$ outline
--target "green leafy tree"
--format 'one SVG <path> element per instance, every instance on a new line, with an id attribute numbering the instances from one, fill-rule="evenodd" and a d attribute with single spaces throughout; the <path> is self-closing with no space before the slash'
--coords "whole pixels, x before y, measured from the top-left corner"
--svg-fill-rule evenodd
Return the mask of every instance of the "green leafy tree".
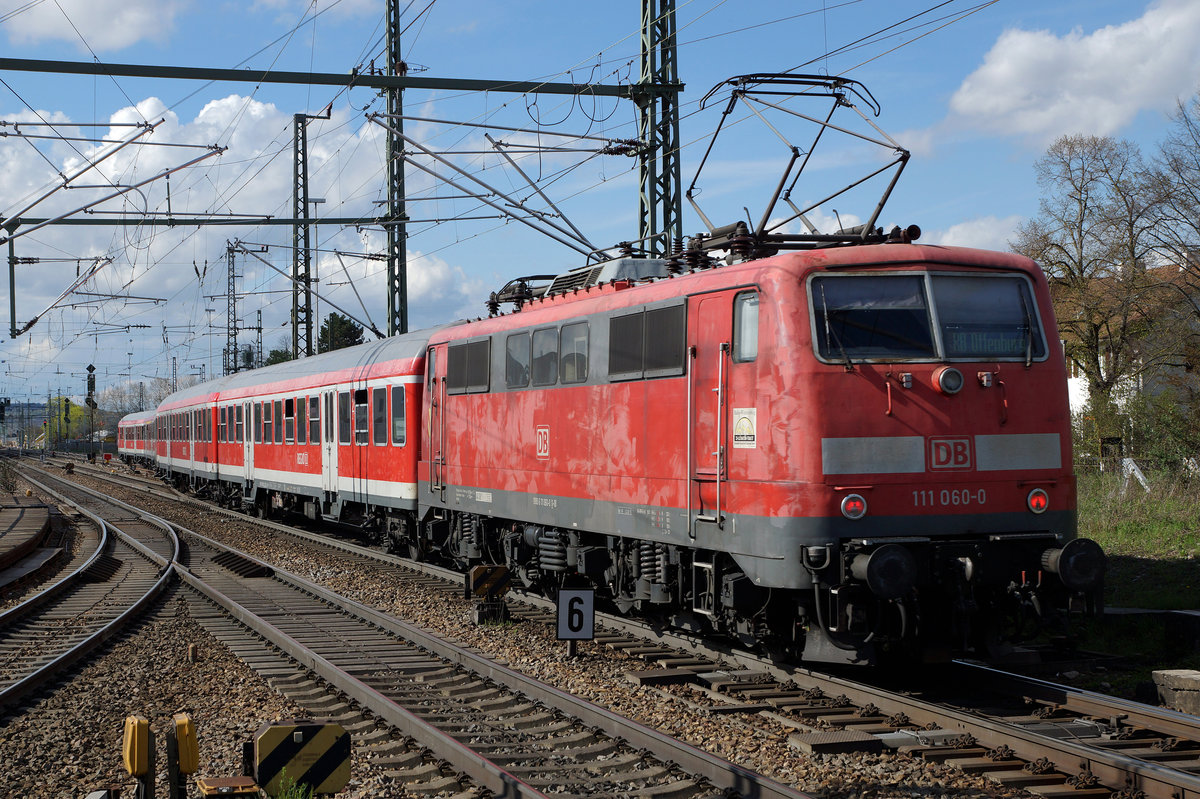
<path id="1" fill-rule="evenodd" d="M 292 350 L 286 337 L 281 337 L 277 344 L 276 348 L 270 350 L 266 356 L 263 365 L 267 366 L 292 360 L 295 358 Z"/>
<path id="2" fill-rule="evenodd" d="M 362 327 L 351 319 L 333 311 L 321 325 L 318 342 L 318 352 L 326 352 L 361 344 L 364 340 L 364 331 Z"/>
<path id="3" fill-rule="evenodd" d="M 289 347 L 274 349 L 270 350 L 264 360 L 264 366 L 268 366 L 293 360 L 293 353 Z"/>

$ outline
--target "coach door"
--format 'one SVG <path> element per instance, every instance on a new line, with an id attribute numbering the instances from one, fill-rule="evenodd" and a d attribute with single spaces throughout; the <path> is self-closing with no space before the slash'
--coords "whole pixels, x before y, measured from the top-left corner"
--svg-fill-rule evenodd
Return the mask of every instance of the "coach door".
<path id="1" fill-rule="evenodd" d="M 438 499 L 444 499 L 446 458 L 445 405 L 446 395 L 446 346 L 429 348 L 426 363 L 427 370 L 425 395 L 428 399 L 429 417 L 429 488 L 432 493 L 436 492 Z"/>
<path id="2" fill-rule="evenodd" d="M 246 480 L 254 480 L 254 417 L 253 404 L 249 402 L 243 402 L 240 409 L 243 422 L 240 426 L 242 433 L 241 438 L 242 444 L 241 461 L 245 466 L 242 470 L 242 476 Z"/>
<path id="3" fill-rule="evenodd" d="M 728 421 L 729 417 L 728 378 L 731 347 L 733 291 L 690 298 L 688 312 L 688 352 L 690 361 L 688 378 L 689 492 L 688 503 L 690 530 L 693 537 L 704 524 L 724 528 L 723 510 L 727 492 Z"/>
<path id="4" fill-rule="evenodd" d="M 335 391 L 330 390 L 322 392 L 321 396 L 322 408 L 322 438 L 321 442 L 322 464 L 322 491 L 333 493 L 337 491 L 338 459 L 338 451 L 336 438 Z"/>

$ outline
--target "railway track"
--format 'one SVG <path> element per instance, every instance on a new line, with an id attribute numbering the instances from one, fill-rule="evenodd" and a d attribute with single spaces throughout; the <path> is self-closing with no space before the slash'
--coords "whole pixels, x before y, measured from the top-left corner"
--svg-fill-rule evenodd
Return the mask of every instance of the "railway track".
<path id="1" fill-rule="evenodd" d="M 193 614 L 249 662 L 263 664 L 277 681 L 311 685 L 313 675 L 339 693 L 343 707 L 355 706 L 430 752 L 429 761 L 410 767 L 408 776 L 456 780 L 508 796 L 587 795 L 725 796 L 802 797 L 800 793 L 517 672 L 471 649 L 446 641 L 196 533 L 180 529 L 187 542 L 177 561 L 178 578 L 212 606 L 206 611 L 198 606 Z M 293 673 L 281 678 L 279 657 L 244 632 L 248 630 L 312 674 Z M 464 777 L 446 776 L 443 763 Z"/>
<path id="2" fill-rule="evenodd" d="M 163 594 L 169 583 L 171 562 L 178 553 L 178 539 L 167 523 L 134 517 L 127 513 L 113 513 L 113 505 L 105 518 L 85 511 L 99 532 L 82 547 L 67 575 L 0 615 L 0 708 L 6 708 L 24 699 L 115 636 L 148 605 Z M 83 492 L 71 483 L 48 477 L 44 482 L 25 475 L 26 479 L 42 491 L 63 502 L 73 502 Z"/>
<path id="3" fill-rule="evenodd" d="M 1003 785 L 1022 787 L 1047 795 L 1066 795 L 1084 799 L 1113 795 L 1159 799 L 1192 799 L 1200 794 L 1200 718 L 970 664 L 960 664 L 943 678 L 963 687 L 955 692 L 877 686 L 788 666 L 684 636 L 672 636 L 620 617 L 604 617 L 600 622 L 610 630 L 598 636 L 607 646 L 645 658 L 648 668 L 629 675 L 634 681 L 727 717 L 761 718 L 793 728 L 792 745 L 806 751 L 870 750 L 887 746 L 982 774 Z M 268 523 L 273 528 L 385 568 L 397 568 L 402 560 L 365 548 Z M 531 606 L 522 613 L 525 618 L 553 623 L 549 603 L 529 596 L 520 598 Z M 461 576 L 421 564 L 406 563 L 404 570 L 419 569 L 446 580 L 447 590 L 460 591 Z"/>

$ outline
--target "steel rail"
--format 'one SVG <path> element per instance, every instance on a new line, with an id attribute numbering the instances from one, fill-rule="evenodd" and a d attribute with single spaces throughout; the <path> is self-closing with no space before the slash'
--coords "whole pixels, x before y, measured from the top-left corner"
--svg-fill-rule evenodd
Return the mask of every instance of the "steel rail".
<path id="1" fill-rule="evenodd" d="M 957 667 L 976 673 L 981 681 L 990 687 L 1021 695 L 1038 702 L 1082 715 L 1111 719 L 1116 718 L 1125 723 L 1139 726 L 1157 733 L 1191 741 L 1200 741 L 1200 717 L 1182 712 L 1135 702 L 1045 680 L 1002 671 L 980 664 L 956 660 Z"/>
<path id="2" fill-rule="evenodd" d="M 497 797 L 533 797 L 541 799 L 544 794 L 398 705 L 378 691 L 351 676 L 322 656 L 196 576 L 182 566 L 177 572 L 184 583 L 221 608 L 229 615 L 358 704 L 404 734 L 416 739 L 437 758 L 446 762 L 490 791 Z M 269 566 L 277 577 L 282 573 Z M 209 540 L 221 550 L 228 549 Z M 207 542 L 200 534 L 190 533 Z"/>
<path id="3" fill-rule="evenodd" d="M 109 526 L 119 538 L 137 552 L 162 568 L 162 572 L 150 589 L 112 620 L 51 661 L 0 691 L 0 708 L 6 709 L 22 700 L 65 670 L 96 650 L 125 629 L 125 627 L 163 594 L 175 576 L 174 559 L 165 559 L 115 527 Z M 25 470 L 21 470 L 24 478 L 41 490 L 47 491 L 59 501 L 64 502 L 100 524 L 105 524 L 99 517 L 77 503 L 29 476 Z M 179 539 L 164 521 L 156 520 L 165 526 L 174 541 L 176 557 L 179 551 Z"/>
<path id="4" fill-rule="evenodd" d="M 507 686 L 530 699 L 565 712 L 585 724 L 681 767 L 686 773 L 704 778 L 718 788 L 740 796 L 767 799 L 811 799 L 810 796 L 579 698 L 499 664 L 485 656 L 442 639 L 423 630 L 244 553 L 238 555 L 272 572 L 275 578 L 321 600 L 344 609 L 377 626 L 469 670 L 479 676 Z M 424 741 L 431 735 L 437 742 L 437 755 L 474 778 L 484 767 L 484 784 L 500 796 L 540 796 L 544 795 L 497 765 L 421 721 L 373 689 L 341 671 L 336 666 L 210 587 L 184 567 L 178 568 L 181 579 L 210 598 L 256 632 L 274 641 L 282 650 L 389 723 Z M 183 531 L 217 550 L 237 551 L 192 531 Z"/>
<path id="5" fill-rule="evenodd" d="M 0 614 L 0 627 L 14 623 L 30 613 L 35 611 L 73 587 L 100 559 L 108 545 L 109 537 L 109 527 L 105 522 L 85 513 L 99 527 L 100 539 L 95 550 L 83 564 L 44 590 L 35 594 L 19 604 Z M 22 476 L 33 485 L 58 498 L 57 494 L 22 472 Z M 20 471 L 20 467 L 15 467 Z"/>
<path id="6" fill-rule="evenodd" d="M 1067 775 L 1093 775 L 1106 785 L 1144 794 L 1147 799 L 1200 799 L 1200 775 L 1176 770 L 1117 752 L 1066 739 L 1059 739 L 1010 723 L 988 719 L 970 712 L 936 705 L 922 699 L 799 668 L 772 665 L 751 656 L 732 653 L 728 656 L 742 662 L 748 668 L 772 674 L 776 679 L 813 683 L 830 695 L 843 694 L 857 705 L 875 704 L 883 714 L 905 713 L 917 726 L 932 724 L 945 729 L 971 735 L 981 746 L 996 749 L 1007 745 L 1018 758 L 1031 762 L 1047 759 L 1058 770 Z"/>

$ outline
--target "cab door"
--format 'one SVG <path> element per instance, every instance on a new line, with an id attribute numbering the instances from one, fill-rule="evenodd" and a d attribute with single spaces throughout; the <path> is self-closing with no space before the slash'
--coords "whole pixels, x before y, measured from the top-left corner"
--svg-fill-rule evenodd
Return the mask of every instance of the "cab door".
<path id="1" fill-rule="evenodd" d="M 689 505 L 691 530 L 694 536 L 697 526 L 706 524 L 723 527 L 722 499 L 727 477 L 728 399 L 726 395 L 732 331 L 732 291 L 690 297 L 688 312 L 688 353 L 689 359 L 688 394 Z"/>
<path id="2" fill-rule="evenodd" d="M 743 480 L 756 476 L 755 467 L 760 459 L 759 424 L 767 418 L 768 410 L 763 397 L 758 396 L 754 379 L 758 345 L 758 293 L 752 286 L 689 298 L 688 319 L 688 395 L 689 505 L 692 535 L 702 525 L 713 525 L 723 530 L 728 506 L 732 462 L 734 480 Z"/>

